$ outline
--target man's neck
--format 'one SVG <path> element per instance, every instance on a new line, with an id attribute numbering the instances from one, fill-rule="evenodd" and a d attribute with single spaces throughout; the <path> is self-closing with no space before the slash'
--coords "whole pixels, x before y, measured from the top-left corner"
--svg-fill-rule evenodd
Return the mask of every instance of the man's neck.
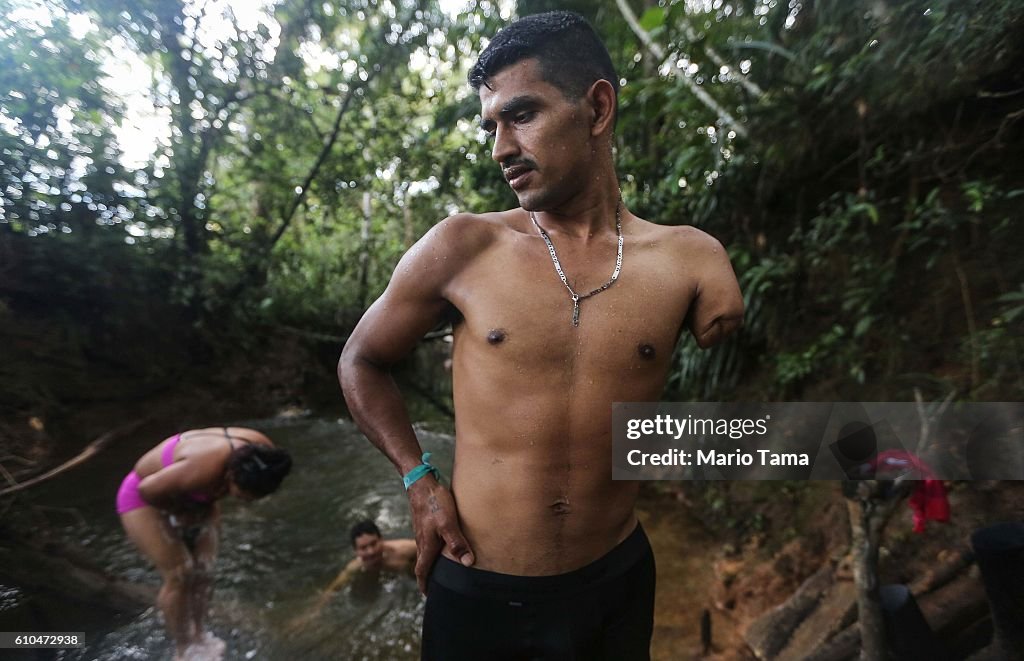
<path id="1" fill-rule="evenodd" d="M 548 234 L 578 239 L 586 242 L 591 239 L 598 238 L 607 233 L 616 233 L 617 211 L 621 213 L 625 209 L 618 209 L 620 202 L 620 194 L 614 174 L 610 177 L 597 177 L 594 186 L 564 204 L 554 208 L 533 213 L 536 220 Z"/>

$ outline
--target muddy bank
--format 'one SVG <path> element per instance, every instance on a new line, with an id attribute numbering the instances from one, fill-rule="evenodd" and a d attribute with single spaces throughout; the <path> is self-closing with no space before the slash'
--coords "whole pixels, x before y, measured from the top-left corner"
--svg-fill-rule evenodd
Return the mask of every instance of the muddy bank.
<path id="1" fill-rule="evenodd" d="M 825 641 L 840 633 L 857 635 L 855 595 L 849 552 L 849 526 L 845 500 L 837 482 L 765 482 L 757 483 L 645 483 L 639 510 L 658 557 L 658 607 L 653 648 L 658 659 L 753 659 L 751 642 L 763 636 L 755 624 L 769 612 L 792 611 L 794 628 L 779 642 L 780 658 L 797 649 L 810 650 L 825 649 Z M 906 584 L 918 599 L 927 620 L 953 658 L 966 658 L 986 645 L 991 635 L 991 619 L 979 571 L 970 553 L 969 540 L 974 530 L 1000 522 L 1024 520 L 1024 482 L 949 482 L 950 522 L 930 522 L 923 533 L 914 533 L 910 507 L 902 503 L 886 529 L 880 554 L 879 584 Z M 706 609 L 711 617 L 712 648 L 704 655 L 700 618 Z M 791 598 L 799 589 L 814 594 L 804 606 Z M 846 649 L 858 650 L 856 639 Z"/>

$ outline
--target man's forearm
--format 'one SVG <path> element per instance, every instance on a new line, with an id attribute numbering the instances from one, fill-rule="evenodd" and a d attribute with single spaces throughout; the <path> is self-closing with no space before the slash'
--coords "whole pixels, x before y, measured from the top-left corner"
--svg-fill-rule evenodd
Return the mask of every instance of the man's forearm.
<path id="1" fill-rule="evenodd" d="M 387 367 L 358 357 L 354 346 L 346 347 L 339 365 L 339 380 L 350 411 L 362 431 L 392 462 L 399 474 L 404 476 L 421 463 L 422 451 L 414 432 L 400 392 Z M 407 490 L 416 537 L 417 555 L 415 572 L 420 591 L 426 594 L 428 574 L 442 548 L 446 549 L 468 567 L 476 560 L 459 524 L 457 510 L 451 493 L 429 473 Z"/>
<path id="2" fill-rule="evenodd" d="M 356 357 L 351 358 L 343 354 L 339 367 L 339 379 L 348 408 L 357 424 L 370 441 L 389 458 L 400 475 L 404 475 L 421 463 L 422 450 L 416 437 L 401 393 L 388 370 Z"/>

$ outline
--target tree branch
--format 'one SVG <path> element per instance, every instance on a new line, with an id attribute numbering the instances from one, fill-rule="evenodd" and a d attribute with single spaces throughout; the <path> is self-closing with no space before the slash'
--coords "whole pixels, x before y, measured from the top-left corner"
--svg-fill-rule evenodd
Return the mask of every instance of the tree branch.
<path id="1" fill-rule="evenodd" d="M 757 84 L 741 75 L 735 79 L 745 90 L 753 96 L 758 97 L 763 96 L 763 91 Z M 731 65 L 726 64 L 719 54 L 710 45 L 705 45 L 704 50 L 710 59 L 720 67 L 725 66 L 733 70 Z M 683 27 L 686 38 L 691 42 L 695 42 L 700 41 L 690 22 L 684 22 Z"/>
<path id="2" fill-rule="evenodd" d="M 11 494 L 31 487 L 48 480 L 62 473 L 83 463 L 102 450 L 115 439 L 133 431 L 150 419 L 146 417 L 127 424 L 111 431 L 105 433 L 92 442 L 81 452 L 76 456 L 53 469 L 26 481 L 0 490 L 0 496 Z"/>
<path id="3" fill-rule="evenodd" d="M 367 87 L 382 67 L 375 69 L 371 67 L 366 80 L 360 85 L 350 87 L 336 115 L 330 134 L 321 149 L 316 160 L 304 179 L 300 188 L 277 230 L 271 237 L 265 249 L 268 253 L 281 237 L 287 229 L 306 196 L 310 185 L 315 178 L 331 151 L 340 133 L 340 124 L 358 90 Z"/>
<path id="4" fill-rule="evenodd" d="M 699 101 L 715 113 L 723 123 L 729 125 L 740 136 L 747 137 L 748 133 L 745 127 L 740 123 L 705 90 L 684 72 L 676 77 L 683 82 Z M 635 15 L 625 0 L 616 0 L 617 5 L 623 17 L 646 49 L 660 61 L 664 62 L 666 58 L 665 50 L 652 39 L 650 35 L 640 26 Z"/>

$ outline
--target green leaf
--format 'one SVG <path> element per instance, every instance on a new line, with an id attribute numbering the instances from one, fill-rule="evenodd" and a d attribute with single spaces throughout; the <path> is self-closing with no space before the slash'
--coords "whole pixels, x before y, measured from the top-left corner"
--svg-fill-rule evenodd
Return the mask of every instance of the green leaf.
<path id="1" fill-rule="evenodd" d="M 854 337 L 860 337 L 866 333 L 870 328 L 873 321 L 872 317 L 864 317 L 859 320 L 855 326 L 854 331 Z"/>
<path id="2" fill-rule="evenodd" d="M 850 208 L 851 213 L 863 212 L 868 216 L 872 224 L 877 224 L 879 220 L 879 214 L 876 206 L 870 203 L 863 202 L 852 205 Z"/>
<path id="3" fill-rule="evenodd" d="M 665 20 L 665 14 L 663 8 L 659 7 L 652 7 L 645 12 L 638 22 L 645 31 L 649 32 L 662 26 Z"/>

